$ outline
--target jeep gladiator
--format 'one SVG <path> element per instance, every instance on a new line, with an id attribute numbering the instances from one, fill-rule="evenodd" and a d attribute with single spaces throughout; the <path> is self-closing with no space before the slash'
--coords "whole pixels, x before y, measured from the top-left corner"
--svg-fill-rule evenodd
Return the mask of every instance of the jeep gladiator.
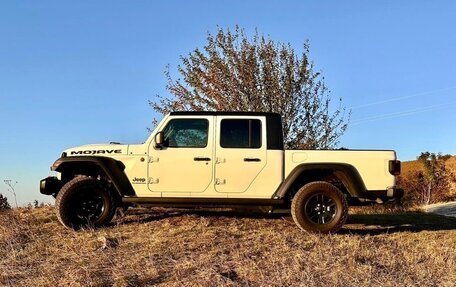
<path id="1" fill-rule="evenodd" d="M 401 164 L 393 150 L 374 151 L 369 150 L 284 150 L 281 115 L 274 113 L 252 112 L 172 112 L 163 118 L 146 142 L 142 144 L 119 144 L 85 145 L 65 150 L 50 168 L 60 176 L 48 177 L 40 181 L 40 193 L 55 196 L 58 220 L 67 227 L 77 229 L 88 224 L 92 226 L 100 226 L 110 222 L 117 208 L 137 205 L 179 207 L 226 206 L 247 206 L 266 207 L 270 212 L 288 210 L 299 228 L 310 232 L 327 233 L 337 232 L 347 220 L 349 205 L 360 205 L 393 201 L 401 198 L 404 192 L 396 186 L 396 177 L 400 172 Z"/>

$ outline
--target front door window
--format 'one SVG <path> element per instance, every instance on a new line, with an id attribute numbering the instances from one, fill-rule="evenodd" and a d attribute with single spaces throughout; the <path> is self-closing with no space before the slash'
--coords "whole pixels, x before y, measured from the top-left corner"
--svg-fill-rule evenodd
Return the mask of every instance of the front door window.
<path id="1" fill-rule="evenodd" d="M 204 119 L 172 119 L 168 124 L 164 130 L 164 142 L 166 147 L 175 148 L 203 148 L 207 146 L 208 136 L 208 120 Z"/>

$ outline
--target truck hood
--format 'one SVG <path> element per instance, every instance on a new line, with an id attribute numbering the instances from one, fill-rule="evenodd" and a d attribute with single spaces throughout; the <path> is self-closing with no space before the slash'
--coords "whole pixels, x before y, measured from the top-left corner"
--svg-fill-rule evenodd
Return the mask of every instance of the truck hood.
<path id="1" fill-rule="evenodd" d="M 129 145 L 117 144 L 89 144 L 91 145 L 86 145 L 70 148 L 64 151 L 66 154 L 66 156 L 113 156 L 118 155 L 127 154 Z"/>

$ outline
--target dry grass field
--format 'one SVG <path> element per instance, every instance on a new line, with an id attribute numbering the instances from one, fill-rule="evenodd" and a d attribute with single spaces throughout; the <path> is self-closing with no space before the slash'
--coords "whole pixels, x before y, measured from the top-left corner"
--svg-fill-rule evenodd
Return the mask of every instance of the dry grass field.
<path id="1" fill-rule="evenodd" d="M 186 211 L 157 209 L 149 210 L 130 209 L 126 216 L 115 220 L 112 225 L 102 229 L 90 229 L 77 232 L 63 228 L 57 221 L 53 207 L 22 209 L 0 213 L 0 285 L 5 286 L 456 286 L 456 219 L 417 212 L 401 212 L 373 207 L 363 213 L 352 209 L 349 222 L 340 234 L 327 236 L 313 235 L 301 231 L 287 218 L 258 214 L 223 211 Z"/>

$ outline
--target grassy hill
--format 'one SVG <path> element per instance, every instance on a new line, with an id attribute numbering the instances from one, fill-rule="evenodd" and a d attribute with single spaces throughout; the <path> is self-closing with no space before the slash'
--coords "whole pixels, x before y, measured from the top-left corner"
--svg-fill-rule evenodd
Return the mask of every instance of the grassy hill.
<path id="1" fill-rule="evenodd" d="M 416 160 L 412 161 L 406 161 L 402 162 L 402 174 L 407 174 L 414 170 L 421 170 L 424 168 L 423 167 L 422 163 L 421 163 Z M 447 160 L 446 165 L 447 168 L 455 173 L 456 173 L 456 156 L 452 156 L 451 158 Z"/>
<path id="2" fill-rule="evenodd" d="M 77 232 L 63 228 L 57 221 L 53 207 L 22 209 L 0 213 L 0 285 L 7 286 L 247 286 L 453 286 L 456 281 L 456 219 L 415 212 L 398 213 L 372 207 L 367 214 L 361 214 L 356 210 L 352 210 L 349 222 L 340 234 L 328 236 L 311 235 L 301 231 L 287 218 L 223 211 L 187 211 L 155 209 L 149 211 L 136 209 L 130 210 L 125 217 L 115 220 L 111 226 L 96 230 L 90 229 Z"/>
<path id="3" fill-rule="evenodd" d="M 53 207 L 15 209 L 7 212 L 0 212 L 0 286 L 223 286 L 445 286 L 455 286 L 456 278 L 456 219 L 417 212 L 390 209 L 378 206 L 373 208 L 351 209 L 348 223 L 340 234 L 328 236 L 312 235 L 299 230 L 290 218 L 253 213 L 226 211 L 196 211 L 153 209 L 130 209 L 125 217 L 116 219 L 112 225 L 101 229 L 89 229 L 77 232 L 66 229 L 58 223 Z M 418 161 L 403 162 L 403 175 L 422 167 Z M 447 161 L 448 168 L 456 171 L 456 156 Z"/>

